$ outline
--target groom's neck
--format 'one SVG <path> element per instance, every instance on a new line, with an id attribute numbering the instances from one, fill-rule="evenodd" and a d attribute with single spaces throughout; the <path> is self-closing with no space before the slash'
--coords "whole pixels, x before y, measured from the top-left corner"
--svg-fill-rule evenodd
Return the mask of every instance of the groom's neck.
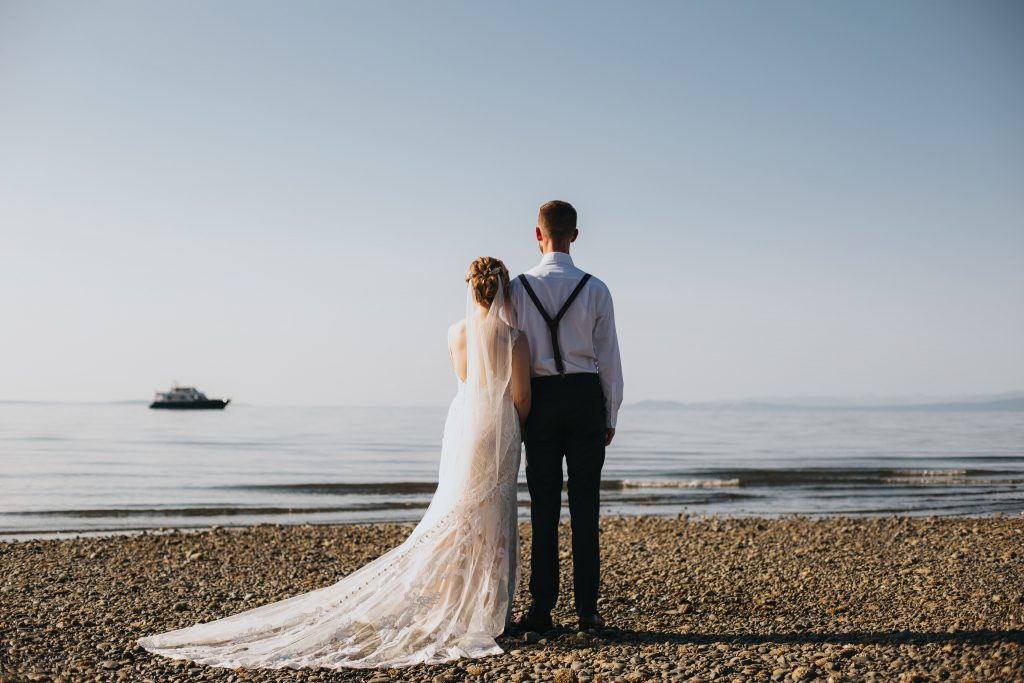
<path id="1" fill-rule="evenodd" d="M 555 253 L 561 253 L 570 254 L 570 247 L 571 243 L 567 241 L 564 243 L 557 243 L 544 241 L 539 243 L 540 250 L 542 254 Z"/>

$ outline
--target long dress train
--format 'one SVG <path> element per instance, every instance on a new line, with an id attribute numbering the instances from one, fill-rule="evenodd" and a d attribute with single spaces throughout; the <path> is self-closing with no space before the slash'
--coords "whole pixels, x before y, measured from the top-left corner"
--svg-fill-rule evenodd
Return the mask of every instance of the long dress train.
<path id="1" fill-rule="evenodd" d="M 243 668 L 322 667 L 401 667 L 502 653 L 495 640 L 508 623 L 518 575 L 518 540 L 516 486 L 522 441 L 511 395 L 511 348 L 517 334 L 496 314 L 505 305 L 501 289 L 490 310 L 480 309 L 467 291 L 467 379 L 459 382 L 444 425 L 438 487 L 424 516 L 404 543 L 332 585 L 213 621 L 139 639 L 139 644 L 153 653 L 219 667 Z"/>

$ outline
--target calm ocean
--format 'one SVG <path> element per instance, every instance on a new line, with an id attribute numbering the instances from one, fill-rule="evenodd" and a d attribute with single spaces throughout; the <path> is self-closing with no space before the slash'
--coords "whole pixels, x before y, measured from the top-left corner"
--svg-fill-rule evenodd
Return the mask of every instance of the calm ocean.
<path id="1" fill-rule="evenodd" d="M 264 523 L 314 523 L 418 519 L 433 492 L 445 408 L 315 408 L 232 405 L 222 412 L 150 411 L 145 404 L 30 404 L 0 403 L 0 536 L 44 533 Z M 998 411 L 709 408 L 670 410 L 626 406 L 620 415 L 620 430 L 606 460 L 602 510 L 605 514 L 848 515 L 981 515 L 1024 512 L 1024 411 Z M 520 488 L 521 514 L 529 514 L 525 483 Z"/>

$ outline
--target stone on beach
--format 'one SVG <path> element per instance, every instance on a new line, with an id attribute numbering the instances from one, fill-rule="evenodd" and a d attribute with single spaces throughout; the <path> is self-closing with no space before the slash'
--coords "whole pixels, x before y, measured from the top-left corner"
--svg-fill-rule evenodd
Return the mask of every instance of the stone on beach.
<path id="1" fill-rule="evenodd" d="M 616 518 L 602 522 L 603 589 L 600 609 L 611 627 L 595 633 L 577 633 L 571 598 L 572 577 L 568 527 L 563 528 L 562 599 L 554 614 L 556 628 L 545 634 L 511 633 L 498 639 L 506 654 L 443 665 L 384 670 L 244 670 L 216 669 L 151 655 L 134 644 L 138 637 L 213 619 L 332 583 L 403 540 L 411 525 L 261 526 L 193 532 L 0 543 L 0 683 L 27 680 L 75 681 L 421 681 L 642 681 L 733 680 L 1024 681 L 1024 517 L 1003 518 L 896 518 L 832 519 Z M 516 609 L 521 613 L 527 605 L 529 526 L 521 526 L 524 562 Z"/>

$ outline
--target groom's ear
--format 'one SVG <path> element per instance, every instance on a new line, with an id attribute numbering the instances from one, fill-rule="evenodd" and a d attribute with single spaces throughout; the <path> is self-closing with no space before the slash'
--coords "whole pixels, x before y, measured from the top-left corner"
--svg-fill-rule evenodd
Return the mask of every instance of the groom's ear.
<path id="1" fill-rule="evenodd" d="M 575 242 L 578 236 L 578 229 L 574 229 L 572 235 L 570 239 L 570 243 Z"/>
<path id="2" fill-rule="evenodd" d="M 535 229 L 536 234 L 536 238 L 538 242 L 543 241 L 543 236 L 541 228 L 538 225 Z"/>

